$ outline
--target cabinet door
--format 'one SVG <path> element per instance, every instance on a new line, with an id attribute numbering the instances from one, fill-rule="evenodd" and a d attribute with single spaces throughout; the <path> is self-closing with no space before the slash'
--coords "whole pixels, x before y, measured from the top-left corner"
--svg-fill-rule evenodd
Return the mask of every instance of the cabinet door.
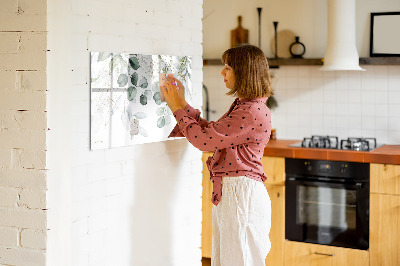
<path id="1" fill-rule="evenodd" d="M 371 266 L 389 266 L 400 265 L 400 196 L 394 195 L 371 194 L 370 199 L 370 254 Z"/>
<path id="2" fill-rule="evenodd" d="M 263 168 L 268 178 L 267 179 L 265 183 L 267 184 L 280 185 L 284 185 L 285 183 L 285 158 L 281 157 L 276 157 L 264 156 L 262 159 Z"/>
<path id="3" fill-rule="evenodd" d="M 400 165 L 380 164 L 370 164 L 370 189 L 371 193 L 380 193 L 396 195 L 400 195 Z"/>
<path id="4" fill-rule="evenodd" d="M 312 244 L 289 241 L 285 241 L 285 266 L 365 266 L 369 265 L 369 255 L 368 251 L 336 247 Z"/>
<path id="5" fill-rule="evenodd" d="M 271 243 L 271 249 L 268 254 L 266 258 L 266 266 L 276 266 L 283 265 L 284 236 L 285 230 L 284 224 L 285 211 L 284 213 L 285 197 L 285 191 L 284 186 L 277 186 L 265 184 L 271 201 L 271 205 L 272 209 L 271 214 L 271 230 L 269 236 Z"/>
<path id="6" fill-rule="evenodd" d="M 211 258 L 212 250 L 212 205 L 211 201 L 212 191 L 212 184 L 210 181 L 210 175 L 207 167 L 206 162 L 209 156 L 212 156 L 212 153 L 206 152 L 202 156 L 203 166 L 203 179 L 202 184 L 203 188 L 202 197 L 202 241 L 201 239 L 202 245 L 202 257 Z"/>

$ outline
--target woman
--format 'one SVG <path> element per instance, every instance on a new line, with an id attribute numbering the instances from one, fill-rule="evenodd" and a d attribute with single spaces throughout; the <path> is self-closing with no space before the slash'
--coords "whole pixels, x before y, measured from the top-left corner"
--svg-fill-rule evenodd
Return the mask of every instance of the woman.
<path id="1" fill-rule="evenodd" d="M 271 124 L 270 111 L 266 105 L 267 97 L 272 94 L 268 64 L 265 56 L 259 48 L 251 45 L 244 45 L 226 50 L 222 56 L 222 61 L 225 65 L 221 72 L 225 85 L 229 90 L 227 95 L 232 95 L 237 97 L 226 114 L 215 122 L 208 122 L 200 117 L 200 111 L 192 108 L 184 99 L 184 88 L 178 80 L 170 76 L 166 85 L 162 88 L 166 101 L 178 123 L 169 137 L 185 136 L 191 144 L 202 151 L 214 151 L 214 155 L 208 159 L 207 164 L 213 184 L 213 190 L 212 201 L 214 205 L 212 217 L 213 223 L 213 238 L 212 265 L 234 266 L 238 265 L 265 265 L 265 259 L 270 249 L 269 235 L 271 219 L 271 203 L 266 189 L 263 183 L 266 179 L 261 162 L 264 149 L 268 142 L 270 136 Z"/>

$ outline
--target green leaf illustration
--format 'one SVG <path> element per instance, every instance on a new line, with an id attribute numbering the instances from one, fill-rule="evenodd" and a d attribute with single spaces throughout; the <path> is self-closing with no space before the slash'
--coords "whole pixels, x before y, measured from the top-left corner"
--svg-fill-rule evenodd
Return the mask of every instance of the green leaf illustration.
<path id="1" fill-rule="evenodd" d="M 118 54 L 114 56 L 113 61 L 113 65 L 114 69 L 118 67 L 120 68 L 118 69 L 126 69 L 127 67 L 127 63 L 121 55 L 122 54 Z"/>
<path id="2" fill-rule="evenodd" d="M 132 86 L 130 86 L 127 91 L 128 91 L 128 100 L 131 101 L 135 99 L 137 94 L 137 90 L 136 87 Z"/>
<path id="3" fill-rule="evenodd" d="M 125 74 L 120 74 L 118 78 L 117 82 L 119 86 L 120 87 L 121 87 L 125 86 L 128 82 L 128 76 Z"/>
<path id="4" fill-rule="evenodd" d="M 153 98 L 156 104 L 159 105 L 162 103 L 161 100 L 160 96 L 160 92 L 156 92 L 153 96 Z"/>
<path id="5" fill-rule="evenodd" d="M 156 111 L 156 112 L 158 116 L 162 116 L 164 113 L 165 108 L 163 107 L 159 107 Z"/>
<path id="6" fill-rule="evenodd" d="M 169 116 L 165 116 L 165 124 L 168 125 L 171 123 L 171 117 Z"/>
<path id="7" fill-rule="evenodd" d="M 135 70 L 137 70 L 140 66 L 138 59 L 135 57 L 130 57 L 129 59 L 129 63 L 131 67 Z"/>
<path id="8" fill-rule="evenodd" d="M 147 103 L 147 96 L 146 98 L 145 94 L 142 94 L 140 97 L 140 102 L 142 105 L 146 105 Z"/>
<path id="9" fill-rule="evenodd" d="M 160 128 L 164 127 L 165 125 L 165 120 L 164 116 L 162 116 L 158 119 L 157 123 L 157 127 Z"/>
<path id="10" fill-rule="evenodd" d="M 146 78 L 144 77 L 140 80 L 139 85 L 141 88 L 147 88 L 148 87 L 148 83 Z"/>
<path id="11" fill-rule="evenodd" d="M 136 72 L 132 74 L 131 79 L 131 83 L 135 86 L 137 86 L 138 80 L 138 75 Z"/>
<path id="12" fill-rule="evenodd" d="M 139 133 L 145 137 L 148 137 L 148 133 L 143 127 L 139 126 Z"/>
<path id="13" fill-rule="evenodd" d="M 113 53 L 110 53 L 100 52 L 98 58 L 97 62 L 98 60 L 98 62 L 103 61 L 110 57 L 112 54 Z"/>
<path id="14" fill-rule="evenodd" d="M 160 91 L 159 85 L 159 81 L 155 82 L 152 84 L 152 91 L 155 93 Z"/>
<path id="15" fill-rule="evenodd" d="M 138 119 L 143 119 L 147 117 L 147 114 L 143 112 L 138 112 L 133 115 L 134 116 Z"/>
<path id="16" fill-rule="evenodd" d="M 144 94 L 147 98 L 151 98 L 152 97 L 152 93 L 151 90 L 146 90 L 145 89 Z"/>

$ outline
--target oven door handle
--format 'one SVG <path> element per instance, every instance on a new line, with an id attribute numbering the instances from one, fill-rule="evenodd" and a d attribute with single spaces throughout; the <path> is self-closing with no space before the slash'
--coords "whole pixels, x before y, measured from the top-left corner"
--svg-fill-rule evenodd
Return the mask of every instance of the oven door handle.
<path id="1" fill-rule="evenodd" d="M 347 188 L 360 189 L 363 187 L 363 183 L 361 182 L 355 182 L 357 183 L 351 182 L 352 183 L 347 182 L 327 181 L 316 180 L 314 181 L 306 180 L 302 178 L 293 177 L 289 177 L 288 176 L 287 181 L 291 182 L 295 182 L 300 183 L 306 185 L 311 185 L 315 186 L 321 184 L 327 185 L 331 184 L 334 185 L 338 185 L 343 186 Z"/>

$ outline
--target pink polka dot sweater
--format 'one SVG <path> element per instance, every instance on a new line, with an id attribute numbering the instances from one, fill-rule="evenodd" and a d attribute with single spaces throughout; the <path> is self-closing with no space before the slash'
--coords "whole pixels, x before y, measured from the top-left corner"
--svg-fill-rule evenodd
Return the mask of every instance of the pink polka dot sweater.
<path id="1" fill-rule="evenodd" d="M 224 114 L 217 122 L 209 122 L 200 117 L 200 111 L 188 105 L 183 109 L 179 109 L 173 113 L 178 123 L 171 133 L 169 137 L 186 137 L 192 145 L 202 151 L 214 151 L 214 155 L 208 158 L 207 163 L 213 185 L 213 193 L 211 201 L 214 205 L 218 205 L 222 197 L 221 181 L 224 176 L 245 176 L 263 182 L 267 179 L 261 163 L 263 155 L 264 149 L 270 139 L 271 121 L 270 111 L 266 105 L 267 97 L 263 98 L 235 100 L 226 114 Z"/>

